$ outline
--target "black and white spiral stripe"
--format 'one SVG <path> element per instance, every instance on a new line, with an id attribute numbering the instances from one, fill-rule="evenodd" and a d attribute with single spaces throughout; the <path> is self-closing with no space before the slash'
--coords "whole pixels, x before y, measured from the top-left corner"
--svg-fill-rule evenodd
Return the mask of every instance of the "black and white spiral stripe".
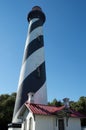
<path id="1" fill-rule="evenodd" d="M 40 19 L 41 18 L 34 18 L 30 21 L 26 43 L 24 53 L 23 61 L 21 70 L 20 74 L 20 78 L 19 80 L 17 96 L 15 106 L 14 113 L 14 117 L 18 111 L 25 102 L 27 100 L 27 96 L 29 92 L 34 92 L 35 94 L 35 103 L 40 103 L 45 104 L 47 103 L 47 99 L 46 82 L 45 65 L 44 52 L 44 48 L 43 33 L 42 29 L 43 23 Z"/>

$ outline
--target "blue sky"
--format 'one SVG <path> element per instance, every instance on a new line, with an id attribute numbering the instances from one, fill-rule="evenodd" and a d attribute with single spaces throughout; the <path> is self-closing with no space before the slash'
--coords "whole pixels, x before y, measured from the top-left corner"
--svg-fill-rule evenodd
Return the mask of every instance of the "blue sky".
<path id="1" fill-rule="evenodd" d="M 86 0 L 31 0 L 14 0 L 16 1 L 10 0 L 6 1 L 4 0 L 0 0 L 0 94 L 4 94 L 9 93 L 16 92 L 17 90 L 18 83 L 21 66 L 23 54 L 27 33 L 28 26 L 27 17 L 28 12 L 31 10 L 33 6 L 38 5 L 41 7 L 44 12 L 46 16 L 46 21 L 43 28 L 44 30 L 44 38 L 45 50 L 46 68 L 47 82 L 48 100 L 50 101 L 54 99 L 55 98 L 57 98 L 57 100 L 61 100 L 65 97 L 69 97 L 71 101 L 72 100 L 78 100 L 80 96 L 86 96 Z"/>

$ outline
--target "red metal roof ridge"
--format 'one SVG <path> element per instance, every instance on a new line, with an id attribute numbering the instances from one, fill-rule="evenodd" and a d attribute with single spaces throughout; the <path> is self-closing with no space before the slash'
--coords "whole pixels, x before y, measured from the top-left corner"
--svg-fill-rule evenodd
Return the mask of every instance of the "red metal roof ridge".
<path id="1" fill-rule="evenodd" d="M 53 106 L 42 104 L 38 104 L 26 102 L 25 105 L 32 113 L 42 115 L 56 115 L 57 113 L 58 112 L 65 109 L 65 106 L 57 107 L 58 106 Z M 85 116 L 82 114 L 76 111 L 69 108 L 70 113 L 71 112 L 70 116 L 76 118 L 86 118 L 86 116 Z"/>
<path id="2" fill-rule="evenodd" d="M 86 118 L 86 115 L 83 114 L 79 112 L 72 109 L 69 110 L 73 113 L 71 114 L 74 118 L 74 114 L 79 117 L 82 118 Z"/>
<path id="3" fill-rule="evenodd" d="M 38 114 L 49 115 L 55 115 L 57 111 L 59 111 L 63 109 L 65 107 L 63 106 L 59 107 L 46 105 L 42 104 L 38 104 L 30 103 L 26 102 L 25 105 L 27 108 L 31 110 L 34 114 Z"/>

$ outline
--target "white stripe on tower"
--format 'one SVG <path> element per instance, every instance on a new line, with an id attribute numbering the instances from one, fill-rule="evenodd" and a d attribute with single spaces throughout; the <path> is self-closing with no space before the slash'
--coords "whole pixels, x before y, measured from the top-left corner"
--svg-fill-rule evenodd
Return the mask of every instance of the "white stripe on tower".
<path id="1" fill-rule="evenodd" d="M 28 59 L 27 57 L 27 61 L 26 59 L 22 66 L 20 75 L 19 84 L 18 86 L 20 86 L 22 83 L 27 77 L 29 75 L 40 66 L 40 63 L 41 65 L 44 61 L 44 47 L 41 48 L 37 50 L 32 54 L 31 55 Z"/>
<path id="2" fill-rule="evenodd" d="M 45 16 L 40 7 L 37 6 L 36 5 L 28 15 L 28 21 L 30 22 L 29 26 L 28 33 L 26 41 L 26 43 L 25 47 L 23 60 L 21 69 L 19 82 L 18 86 L 18 90 L 16 100 L 14 111 L 13 120 L 13 122 L 17 122 L 17 118 L 18 113 L 22 106 L 26 101 L 28 98 L 28 94 L 29 92 L 33 92 L 35 93 L 34 98 L 35 96 L 34 102 L 35 100 L 35 103 L 47 104 L 47 98 L 46 81 L 45 63 L 44 54 L 44 49 L 43 32 L 42 27 L 45 21 Z"/>
<path id="3" fill-rule="evenodd" d="M 27 37 L 25 49 L 26 49 L 29 43 L 38 37 L 38 35 L 43 35 L 42 28 L 41 26 L 35 29 L 29 34 L 29 31 L 28 33 L 29 35 Z M 31 24 L 29 27 L 30 29 Z"/>

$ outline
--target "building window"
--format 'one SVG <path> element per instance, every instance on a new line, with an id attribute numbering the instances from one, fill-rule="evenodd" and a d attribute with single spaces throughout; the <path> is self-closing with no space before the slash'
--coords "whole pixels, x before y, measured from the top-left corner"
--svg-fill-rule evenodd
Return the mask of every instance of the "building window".
<path id="1" fill-rule="evenodd" d="M 59 119 L 58 122 L 58 130 L 64 130 L 64 120 L 63 119 Z"/>
<path id="2" fill-rule="evenodd" d="M 41 66 L 37 67 L 36 72 L 37 78 L 40 78 L 41 76 L 41 67 L 39 67 Z"/>
<path id="3" fill-rule="evenodd" d="M 29 130 L 33 130 L 33 121 L 31 117 L 29 120 Z"/>

